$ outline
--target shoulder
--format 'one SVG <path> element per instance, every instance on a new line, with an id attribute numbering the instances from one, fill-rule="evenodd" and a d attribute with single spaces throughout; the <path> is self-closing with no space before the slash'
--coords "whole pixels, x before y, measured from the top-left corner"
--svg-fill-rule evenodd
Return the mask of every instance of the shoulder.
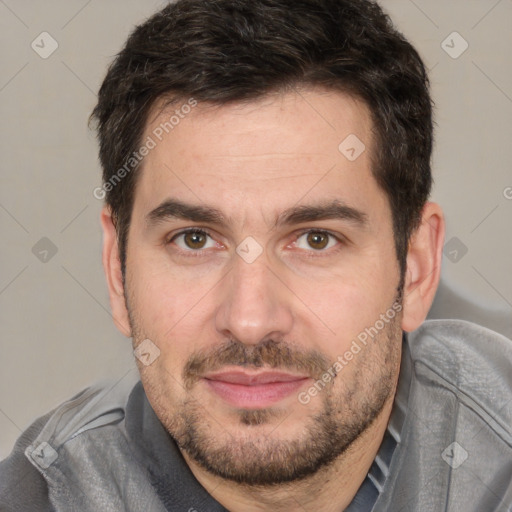
<path id="1" fill-rule="evenodd" d="M 48 486 L 43 473 L 53 462 L 61 446 L 78 435 L 88 430 L 118 423 L 124 419 L 126 406 L 131 391 L 138 380 L 132 372 L 119 380 L 105 380 L 90 386 L 35 421 L 18 439 L 9 457 L 0 462 L 0 510 L 5 511 L 27 510 L 40 511 L 51 509 L 48 494 Z"/>
<path id="2" fill-rule="evenodd" d="M 24 454 L 25 449 L 39 433 L 54 411 L 52 411 L 36 420 L 21 434 L 8 457 L 0 462 L 0 510 L 6 512 L 28 510 L 36 512 L 50 510 L 48 491 L 45 480 L 26 458 Z"/>
<path id="3" fill-rule="evenodd" d="M 459 400 L 475 411 L 479 411 L 498 423 L 499 430 L 503 432 L 510 442 L 512 438 L 512 341 L 504 336 L 481 326 L 463 320 L 428 320 L 418 329 L 408 335 L 411 356 L 416 370 L 422 368 L 436 375 L 446 388 L 455 394 Z"/>
<path id="4" fill-rule="evenodd" d="M 126 407 L 130 393 L 138 379 L 134 374 L 134 370 L 126 374 L 122 379 L 114 380 L 110 379 L 101 381 L 87 388 L 59 406 L 50 417 L 34 442 L 26 451 L 27 456 L 33 458 L 37 456 L 34 452 L 38 443 L 48 443 L 56 450 L 61 446 L 78 435 L 86 431 L 103 426 L 120 422 L 124 419 Z"/>

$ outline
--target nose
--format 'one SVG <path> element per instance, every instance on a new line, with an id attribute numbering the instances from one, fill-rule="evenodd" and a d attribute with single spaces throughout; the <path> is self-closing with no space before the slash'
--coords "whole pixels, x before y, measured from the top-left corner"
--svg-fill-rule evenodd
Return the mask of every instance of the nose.
<path id="1" fill-rule="evenodd" d="M 232 338 L 248 345 L 254 345 L 267 340 L 280 340 L 291 332 L 294 319 L 292 312 L 293 300 L 293 294 L 276 275 L 276 271 L 271 269 L 263 253 L 255 262 L 248 263 L 236 255 L 232 269 L 220 283 L 219 298 L 220 302 L 216 314 L 216 330 L 225 337 Z"/>

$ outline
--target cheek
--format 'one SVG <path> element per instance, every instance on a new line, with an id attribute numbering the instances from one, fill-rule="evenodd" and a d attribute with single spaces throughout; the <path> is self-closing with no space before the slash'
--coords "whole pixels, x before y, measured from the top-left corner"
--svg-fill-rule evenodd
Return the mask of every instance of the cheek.
<path id="1" fill-rule="evenodd" d="M 156 256 L 142 252 L 131 260 L 129 289 L 133 298 L 133 305 L 139 314 L 139 319 L 143 320 L 144 324 L 160 331 L 164 328 L 169 328 L 194 311 L 215 284 L 215 272 L 200 275 L 192 269 L 183 269 L 169 263 L 168 259 L 158 251 Z"/>
<path id="2" fill-rule="evenodd" d="M 398 272 L 395 277 L 395 271 L 381 268 L 378 261 L 367 270 L 356 268 L 338 273 L 333 273 L 328 280 L 318 281 L 312 285 L 310 280 L 304 281 L 295 288 L 313 314 L 310 329 L 320 321 L 323 325 L 328 327 L 327 335 L 331 340 L 330 344 L 338 353 L 343 350 L 366 328 L 373 326 L 378 319 L 391 307 L 396 294 L 396 286 L 398 282 Z"/>
<path id="3" fill-rule="evenodd" d="M 374 315 L 378 308 L 377 304 L 372 304 L 373 297 L 368 294 L 365 289 L 359 286 L 352 286 L 342 282 L 315 289 L 308 288 L 307 302 L 320 321 L 328 327 L 337 344 L 342 343 L 349 340 L 359 332 Z"/>

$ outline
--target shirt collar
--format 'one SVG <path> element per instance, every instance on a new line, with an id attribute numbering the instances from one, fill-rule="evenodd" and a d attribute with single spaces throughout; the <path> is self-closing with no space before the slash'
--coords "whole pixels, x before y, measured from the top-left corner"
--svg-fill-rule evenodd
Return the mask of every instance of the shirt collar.
<path id="1" fill-rule="evenodd" d="M 382 443 L 366 477 L 353 500 L 345 512 L 367 512 L 371 511 L 383 489 L 388 477 L 392 459 L 396 448 L 401 442 L 402 431 L 406 416 L 410 389 L 413 365 L 407 335 L 404 331 L 402 342 L 402 355 L 400 371 L 393 407 L 385 434 Z"/>

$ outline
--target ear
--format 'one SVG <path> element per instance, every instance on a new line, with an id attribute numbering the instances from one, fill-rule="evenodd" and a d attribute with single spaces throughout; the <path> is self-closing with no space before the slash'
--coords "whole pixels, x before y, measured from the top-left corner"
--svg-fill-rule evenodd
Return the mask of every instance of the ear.
<path id="1" fill-rule="evenodd" d="M 404 289 L 402 329 L 407 332 L 417 329 L 424 321 L 432 304 L 439 283 L 441 268 L 442 254 L 445 232 L 445 223 L 443 214 L 439 205 L 428 202 L 424 207 L 422 211 L 421 223 L 410 239 L 407 258 L 407 264 Z"/>
<path id="2" fill-rule="evenodd" d="M 100 218 L 103 231 L 103 245 L 102 260 L 107 282 L 113 319 L 115 324 L 122 334 L 131 338 L 131 332 L 128 313 L 125 300 L 120 258 L 116 231 L 110 210 L 105 206 L 102 210 Z"/>

